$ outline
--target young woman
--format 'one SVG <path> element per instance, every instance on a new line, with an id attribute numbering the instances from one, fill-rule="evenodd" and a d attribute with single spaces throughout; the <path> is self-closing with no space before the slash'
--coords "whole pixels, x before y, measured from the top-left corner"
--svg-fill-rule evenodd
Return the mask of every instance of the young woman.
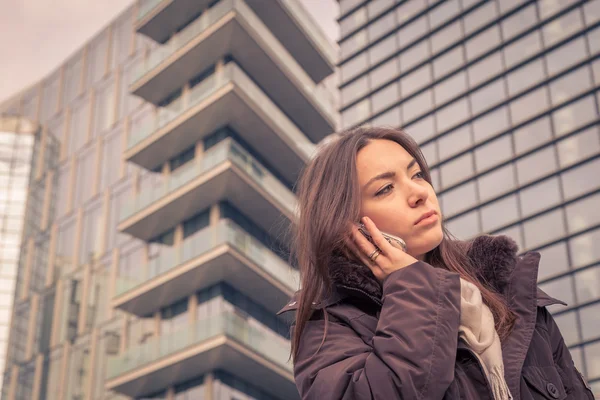
<path id="1" fill-rule="evenodd" d="M 301 272 L 301 289 L 281 312 L 296 311 L 292 334 L 292 351 L 295 379 L 301 398 L 309 400 L 366 399 L 491 399 L 594 399 L 591 391 L 575 367 L 557 326 L 545 307 L 560 302 L 540 291 L 536 286 L 539 254 L 532 252 L 517 257 L 517 245 L 507 237 L 481 236 L 469 242 L 457 241 L 446 231 L 425 159 L 414 141 L 402 131 L 379 128 L 362 128 L 344 133 L 321 149 L 305 170 L 299 184 L 299 218 L 295 231 L 294 253 Z M 381 231 L 402 238 L 406 245 L 406 251 L 386 240 Z M 357 229 L 361 221 L 372 241 Z"/>

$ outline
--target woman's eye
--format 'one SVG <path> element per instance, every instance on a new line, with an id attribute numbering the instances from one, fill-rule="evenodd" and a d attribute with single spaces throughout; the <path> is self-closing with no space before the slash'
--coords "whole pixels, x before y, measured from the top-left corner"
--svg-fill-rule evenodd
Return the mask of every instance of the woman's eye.
<path id="1" fill-rule="evenodd" d="M 414 175 L 413 178 L 417 177 L 415 178 L 425 179 L 425 176 L 423 172 L 421 171 L 420 171 Z"/>
<path id="2" fill-rule="evenodd" d="M 386 185 L 386 186 L 376 193 L 376 196 L 379 196 L 388 193 L 393 187 L 393 185 L 391 184 Z"/>

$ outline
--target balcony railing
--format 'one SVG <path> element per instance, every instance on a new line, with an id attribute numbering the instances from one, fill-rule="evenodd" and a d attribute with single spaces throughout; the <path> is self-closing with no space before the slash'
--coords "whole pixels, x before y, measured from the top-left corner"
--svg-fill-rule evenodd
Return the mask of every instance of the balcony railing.
<path id="1" fill-rule="evenodd" d="M 137 18 L 138 21 L 142 19 L 162 2 L 165 0 L 140 0 L 138 4 L 139 4 L 139 6 Z"/>
<path id="2" fill-rule="evenodd" d="M 263 167 L 244 149 L 231 139 L 226 139 L 206 152 L 201 159 L 191 161 L 174 171 L 162 185 L 139 194 L 131 203 L 121 210 L 121 221 L 128 218 L 181 187 L 203 174 L 211 170 L 223 162 L 230 161 L 247 173 L 250 178 L 272 196 L 285 208 L 294 213 L 297 200 L 295 194 L 286 187 L 282 183 Z"/>
<path id="3" fill-rule="evenodd" d="M 296 291 L 299 280 L 297 271 L 291 268 L 289 264 L 276 255 L 258 240 L 243 230 L 229 219 L 220 220 L 216 227 L 206 227 L 183 241 L 182 245 L 178 247 L 163 247 L 159 256 L 149 262 L 145 271 L 145 276 L 137 278 L 118 277 L 116 287 L 116 296 L 121 295 L 163 274 L 168 272 L 192 259 L 200 256 L 223 244 L 229 244 L 246 256 L 260 268 L 285 285 L 292 291 Z"/>
<path id="4" fill-rule="evenodd" d="M 146 366 L 161 359 L 182 351 L 192 346 L 221 335 L 225 335 L 245 346 L 267 359 L 290 371 L 293 369 L 287 361 L 289 357 L 289 347 L 273 340 L 267 333 L 256 327 L 249 324 L 246 320 L 231 312 L 226 312 L 201 320 L 169 335 L 160 336 L 152 339 L 146 343 L 128 348 L 123 354 L 108 359 L 107 370 L 107 379 L 111 379 L 141 367 Z"/>

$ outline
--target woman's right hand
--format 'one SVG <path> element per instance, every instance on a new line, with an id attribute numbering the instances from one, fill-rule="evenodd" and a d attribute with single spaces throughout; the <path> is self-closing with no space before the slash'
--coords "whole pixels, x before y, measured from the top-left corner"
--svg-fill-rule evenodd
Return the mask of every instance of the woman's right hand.
<path id="1" fill-rule="evenodd" d="M 376 245 L 374 245 L 359 231 L 357 226 L 353 224 L 351 235 L 354 244 L 353 251 L 363 262 L 367 266 L 371 269 L 373 273 L 380 283 L 384 281 L 386 277 L 395 271 L 410 265 L 418 261 L 418 260 L 402 250 L 391 245 L 383 236 L 372 220 L 367 217 L 363 217 L 362 221 Z M 374 261 L 368 258 L 378 248 L 381 252 L 376 256 Z"/>

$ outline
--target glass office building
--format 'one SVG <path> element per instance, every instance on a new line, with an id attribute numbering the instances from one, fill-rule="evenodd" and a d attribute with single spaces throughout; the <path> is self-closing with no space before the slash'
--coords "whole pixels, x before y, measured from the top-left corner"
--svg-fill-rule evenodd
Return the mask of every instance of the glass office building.
<path id="1" fill-rule="evenodd" d="M 339 0 L 341 37 L 340 81 L 342 126 L 346 128 L 364 124 L 402 126 L 420 143 L 432 169 L 432 174 L 450 230 L 464 240 L 482 232 L 510 235 L 524 250 L 536 250 L 542 253 L 539 281 L 545 291 L 569 303 L 568 307 L 551 308 L 578 367 L 589 379 L 596 393 L 600 393 L 600 1 L 544 0 L 540 1 L 414 0 Z"/>
<path id="2" fill-rule="evenodd" d="M 23 116 L 40 124 L 40 155 L 31 162 L 43 164 L 31 181 L 29 198 L 34 192 L 38 201 L 27 203 L 23 237 L 2 398 L 11 400 L 182 399 L 297 399 L 289 355 L 288 324 L 274 314 L 298 288 L 298 272 L 288 264 L 287 229 L 296 212 L 293 184 L 318 142 L 337 128 L 337 106 L 328 82 L 337 62 L 337 51 L 297 0 L 143 0 L 128 9 L 43 80 L 0 105 L 0 112 Z"/>

